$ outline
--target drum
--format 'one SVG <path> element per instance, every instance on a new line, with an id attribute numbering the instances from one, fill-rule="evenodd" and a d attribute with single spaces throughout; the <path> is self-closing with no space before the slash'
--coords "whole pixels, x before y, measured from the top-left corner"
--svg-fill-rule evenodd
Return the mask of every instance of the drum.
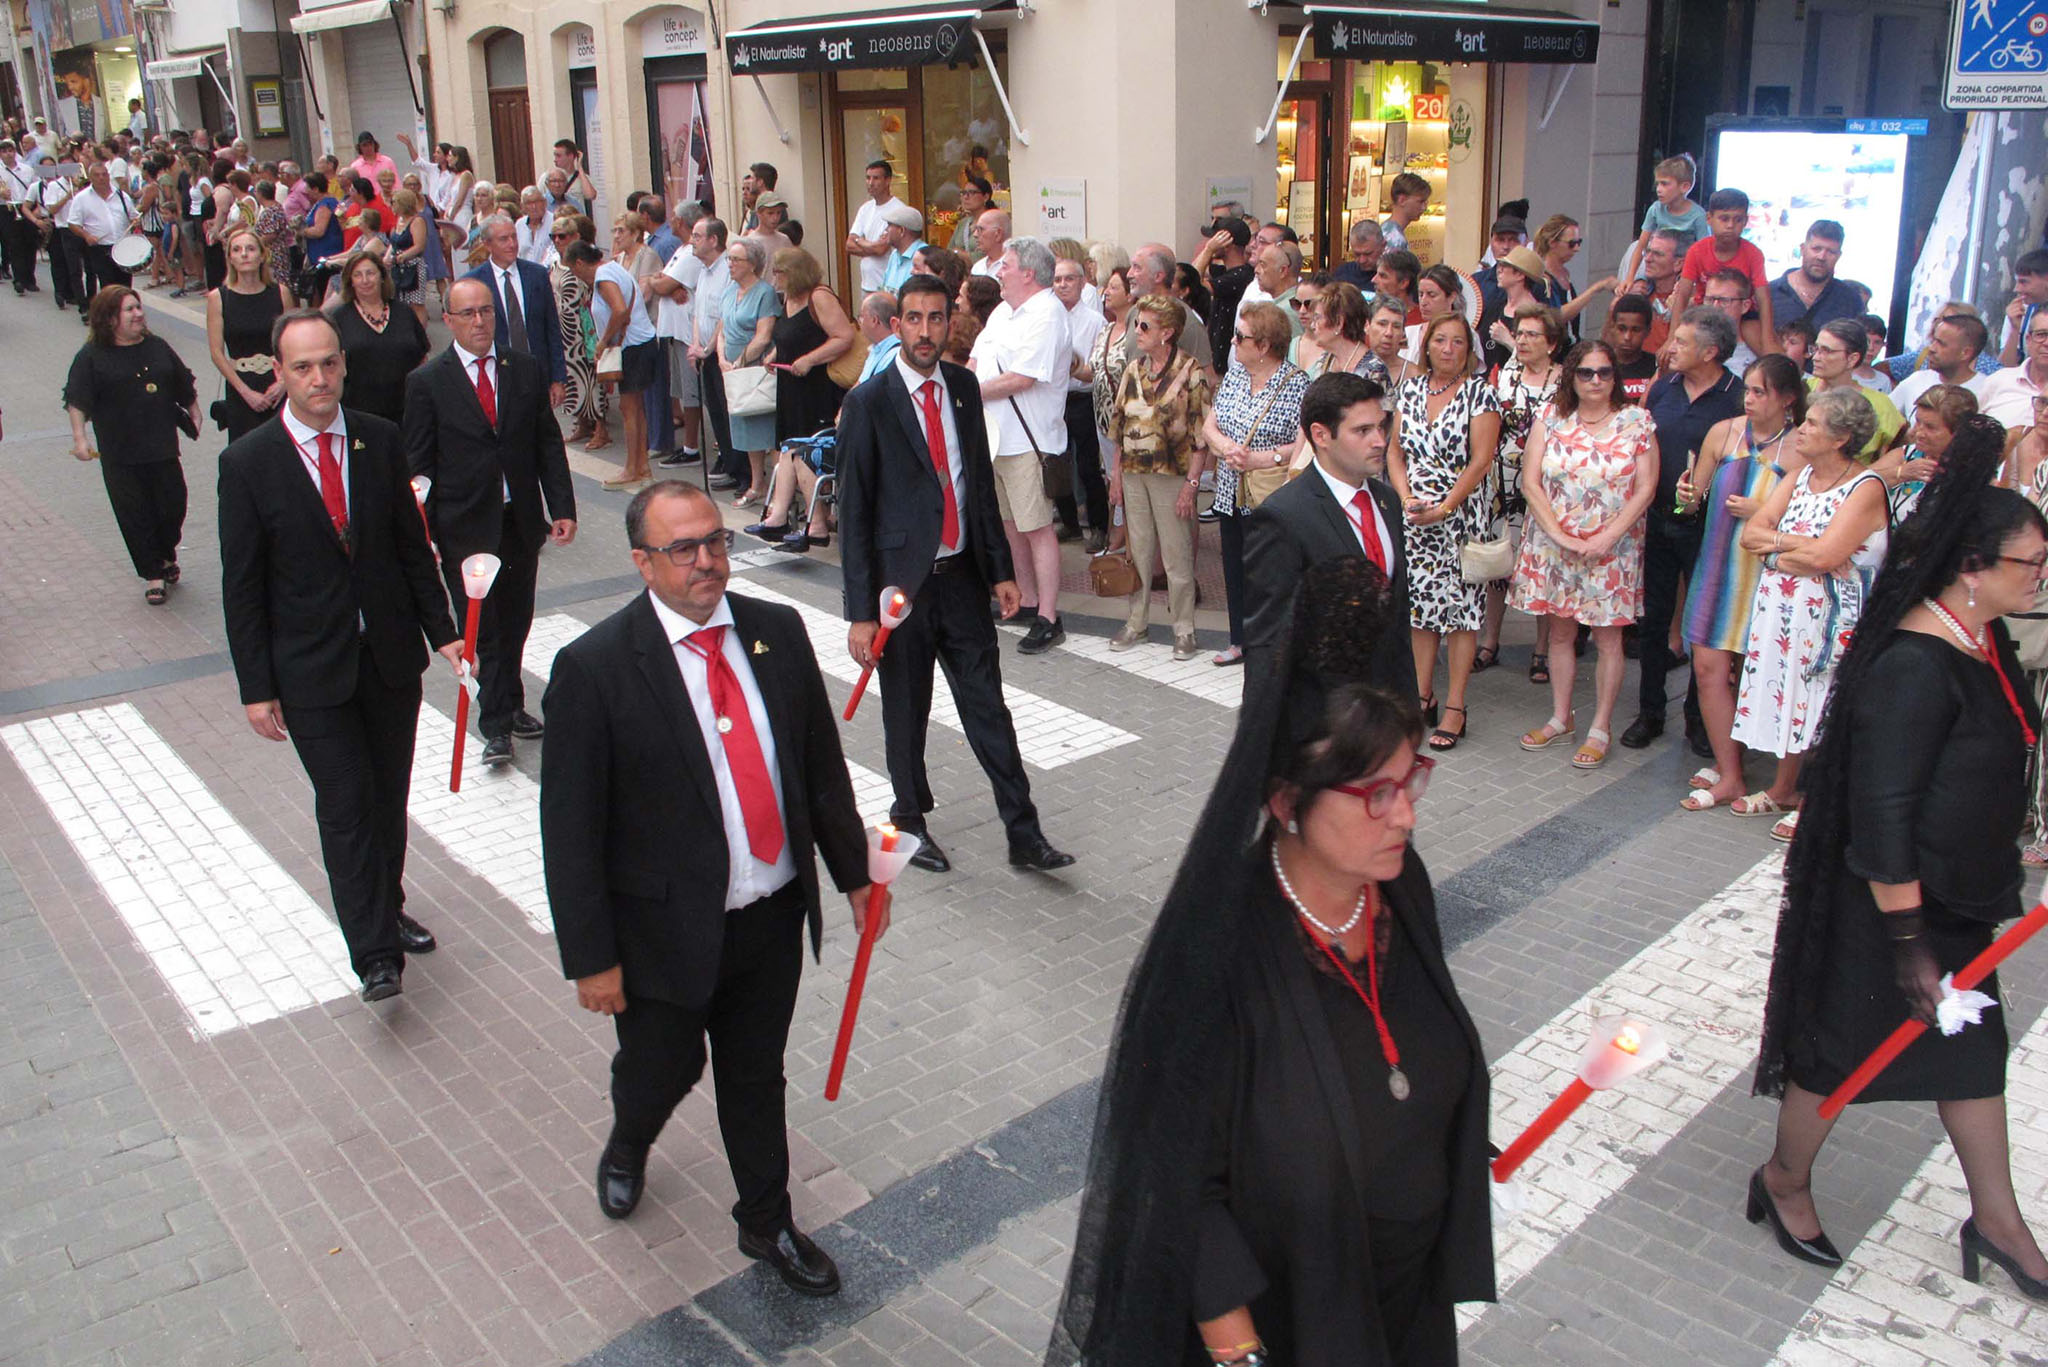
<path id="1" fill-rule="evenodd" d="M 147 266 L 151 258 L 152 248 L 150 241 L 145 235 L 131 234 L 124 237 L 112 246 L 110 255 L 115 264 L 125 271 L 134 272 Z"/>

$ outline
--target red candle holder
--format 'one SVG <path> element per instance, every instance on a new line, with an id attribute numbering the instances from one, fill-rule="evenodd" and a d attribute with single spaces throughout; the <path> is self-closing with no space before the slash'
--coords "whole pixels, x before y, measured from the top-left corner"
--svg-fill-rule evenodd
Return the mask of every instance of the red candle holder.
<path id="1" fill-rule="evenodd" d="M 1495 1183 L 1504 1183 L 1594 1091 L 1605 1090 L 1654 1064 L 1668 1052 L 1668 1043 L 1660 1027 L 1626 1016 L 1597 1018 L 1580 1063 L 1579 1074 L 1514 1142 L 1493 1162 L 1492 1173 Z"/>
<path id="2" fill-rule="evenodd" d="M 911 609 L 909 600 L 902 590 L 893 586 L 882 589 L 878 611 L 879 626 L 873 641 L 871 659 L 863 668 L 843 714 L 844 721 L 852 720 L 889 637 L 908 617 Z"/>
<path id="3" fill-rule="evenodd" d="M 467 600 L 462 657 L 464 669 L 459 685 L 449 788 L 451 792 L 460 792 L 467 724 L 471 700 L 478 690 L 475 674 L 476 647 L 482 604 L 502 567 L 501 558 L 489 553 L 478 553 L 465 558 L 462 567 L 462 583 Z"/>
<path id="4" fill-rule="evenodd" d="M 885 824 L 868 833 L 869 896 L 824 1093 L 828 1102 L 838 1099 L 874 942 L 890 902 L 889 886 L 921 846 L 921 838 Z"/>

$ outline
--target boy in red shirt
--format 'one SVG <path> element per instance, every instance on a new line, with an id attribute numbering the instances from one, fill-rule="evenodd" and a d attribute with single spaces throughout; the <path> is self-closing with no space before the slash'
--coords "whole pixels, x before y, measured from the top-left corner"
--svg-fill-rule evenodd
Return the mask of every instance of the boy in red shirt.
<path id="1" fill-rule="evenodd" d="M 1718 270 L 1733 268 L 1742 271 L 1753 284 L 1752 311 L 1745 317 L 1742 332 L 1749 334 L 1754 320 L 1757 340 L 1749 342 L 1758 355 L 1775 346 L 1759 344 L 1762 339 L 1776 340 L 1770 302 L 1770 282 L 1761 250 L 1742 236 L 1751 208 L 1745 192 L 1727 187 L 1712 193 L 1706 209 L 1712 235 L 1691 245 L 1684 258 L 1677 295 L 1682 295 L 1685 308 L 1699 302 L 1704 290 L 1704 282 Z M 1674 299 L 1673 317 L 1682 312 L 1679 299 Z"/>

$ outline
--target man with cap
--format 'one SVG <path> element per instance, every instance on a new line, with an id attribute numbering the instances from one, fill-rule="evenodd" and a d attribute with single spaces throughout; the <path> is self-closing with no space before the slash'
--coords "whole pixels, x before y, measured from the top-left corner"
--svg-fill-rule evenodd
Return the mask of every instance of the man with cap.
<path id="1" fill-rule="evenodd" d="M 57 160 L 59 138 L 49 127 L 46 116 L 37 115 L 33 118 L 28 139 L 33 146 L 28 152 L 29 159 L 32 163 Z"/>
<path id="2" fill-rule="evenodd" d="M 881 287 L 893 293 L 899 290 L 912 272 L 916 253 L 929 245 L 923 238 L 924 219 L 920 210 L 898 201 L 882 210 L 884 224 L 883 237 L 889 248 Z"/>
<path id="3" fill-rule="evenodd" d="M 781 230 L 788 217 L 787 201 L 777 192 L 770 190 L 759 195 L 754 203 L 756 227 L 746 235 L 763 244 L 771 263 L 776 252 L 795 246 L 792 240 Z"/>

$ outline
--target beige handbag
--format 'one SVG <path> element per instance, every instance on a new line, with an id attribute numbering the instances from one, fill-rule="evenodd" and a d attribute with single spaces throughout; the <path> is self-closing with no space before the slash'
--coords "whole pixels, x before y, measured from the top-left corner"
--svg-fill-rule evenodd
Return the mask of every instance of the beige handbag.
<path id="1" fill-rule="evenodd" d="M 618 382 L 623 376 L 623 347 L 613 346 L 603 350 L 595 361 L 594 377 L 599 383 Z"/>
<path id="2" fill-rule="evenodd" d="M 1289 466 L 1283 466 L 1245 471 L 1240 474 L 1236 503 L 1240 512 L 1254 510 L 1291 480 L 1297 472 Z M 1276 378 L 1272 383 L 1267 398 L 1247 428 L 1247 442 L 1255 436 L 1259 425 L 1277 395 L 1279 386 Z"/>
<path id="3" fill-rule="evenodd" d="M 1461 576 L 1467 584 L 1484 585 L 1507 579 L 1511 576 L 1516 562 L 1517 548 L 1511 534 L 1496 539 L 1467 541 L 1460 549 Z"/>
<path id="4" fill-rule="evenodd" d="M 774 414 L 776 406 L 777 374 L 764 364 L 734 368 L 723 373 L 723 381 L 729 415 L 739 418 Z"/>

